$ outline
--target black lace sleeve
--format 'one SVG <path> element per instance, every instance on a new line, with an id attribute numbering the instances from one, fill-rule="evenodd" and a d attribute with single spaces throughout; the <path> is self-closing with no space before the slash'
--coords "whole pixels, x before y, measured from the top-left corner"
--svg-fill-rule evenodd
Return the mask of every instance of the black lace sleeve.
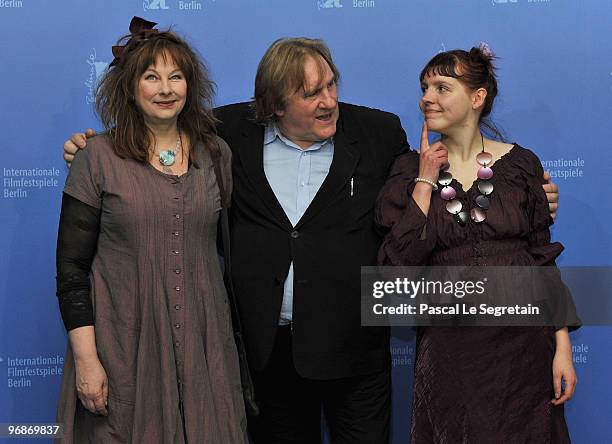
<path id="1" fill-rule="evenodd" d="M 57 295 L 63 321 L 67 331 L 83 326 L 94 325 L 93 307 L 90 296 L 90 284 L 89 275 L 92 262 L 96 251 L 100 222 L 100 210 L 64 193 L 63 195 L 60 219 L 56 255 L 57 279 Z"/>

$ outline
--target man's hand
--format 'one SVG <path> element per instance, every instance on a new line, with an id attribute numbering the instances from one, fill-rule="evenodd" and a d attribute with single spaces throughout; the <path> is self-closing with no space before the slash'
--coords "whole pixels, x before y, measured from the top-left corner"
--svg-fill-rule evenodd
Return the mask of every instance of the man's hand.
<path id="1" fill-rule="evenodd" d="M 73 160 L 75 155 L 79 149 L 83 149 L 86 145 L 87 139 L 92 137 L 96 135 L 96 133 L 92 128 L 87 129 L 85 133 L 73 133 L 69 140 L 65 141 L 63 146 L 64 150 L 64 159 L 69 167 Z"/>
<path id="2" fill-rule="evenodd" d="M 559 196 L 559 188 L 556 184 L 552 182 L 550 174 L 546 170 L 544 173 L 544 180 L 548 182 L 543 185 L 544 190 L 549 204 L 550 215 L 554 220 L 556 218 L 558 206 Z"/>

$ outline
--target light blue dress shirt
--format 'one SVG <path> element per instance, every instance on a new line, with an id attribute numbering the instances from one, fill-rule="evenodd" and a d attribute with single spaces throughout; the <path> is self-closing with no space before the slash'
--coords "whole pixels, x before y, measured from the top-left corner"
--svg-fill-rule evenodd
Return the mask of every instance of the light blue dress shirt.
<path id="1" fill-rule="evenodd" d="M 282 135 L 275 124 L 266 125 L 264 136 L 263 157 L 264 173 L 276 197 L 292 225 L 295 226 L 303 215 L 321 186 L 329 171 L 333 159 L 334 147 L 332 138 L 316 143 L 304 150 Z M 279 325 L 288 325 L 292 320 L 294 272 L 292 260 L 284 286 L 284 293 L 280 316 Z"/>

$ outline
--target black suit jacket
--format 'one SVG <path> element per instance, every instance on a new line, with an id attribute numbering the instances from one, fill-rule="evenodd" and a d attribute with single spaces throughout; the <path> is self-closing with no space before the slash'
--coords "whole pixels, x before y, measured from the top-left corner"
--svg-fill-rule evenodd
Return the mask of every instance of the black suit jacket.
<path id="1" fill-rule="evenodd" d="M 263 167 L 263 145 L 264 127 L 255 123 L 253 113 L 246 102 L 217 108 L 214 113 L 219 120 L 218 133 L 231 147 L 233 154 L 233 188 L 231 214 L 232 275 L 250 364 L 256 371 L 264 368 L 273 348 L 283 294 L 283 286 L 292 259 L 294 263 L 293 329 L 293 356 L 296 369 L 302 376 L 315 379 L 333 379 L 381 371 L 389 362 L 389 330 L 384 327 L 362 327 L 360 316 L 360 266 L 375 265 L 381 239 L 374 226 L 373 210 L 375 201 L 395 157 L 408 149 L 406 137 L 397 116 L 377 110 L 343 103 L 339 104 L 339 119 L 334 140 L 334 154 L 329 173 L 309 207 L 295 227 L 291 225 L 266 178 Z"/>

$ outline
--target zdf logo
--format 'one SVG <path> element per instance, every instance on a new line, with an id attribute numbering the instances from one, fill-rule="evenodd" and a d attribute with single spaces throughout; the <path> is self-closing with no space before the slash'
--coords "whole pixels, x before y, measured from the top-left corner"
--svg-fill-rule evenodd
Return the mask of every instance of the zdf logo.
<path id="1" fill-rule="evenodd" d="M 165 10 L 170 8 L 166 5 L 166 0 L 144 0 L 143 3 L 143 8 L 145 11 L 150 10 Z"/>

